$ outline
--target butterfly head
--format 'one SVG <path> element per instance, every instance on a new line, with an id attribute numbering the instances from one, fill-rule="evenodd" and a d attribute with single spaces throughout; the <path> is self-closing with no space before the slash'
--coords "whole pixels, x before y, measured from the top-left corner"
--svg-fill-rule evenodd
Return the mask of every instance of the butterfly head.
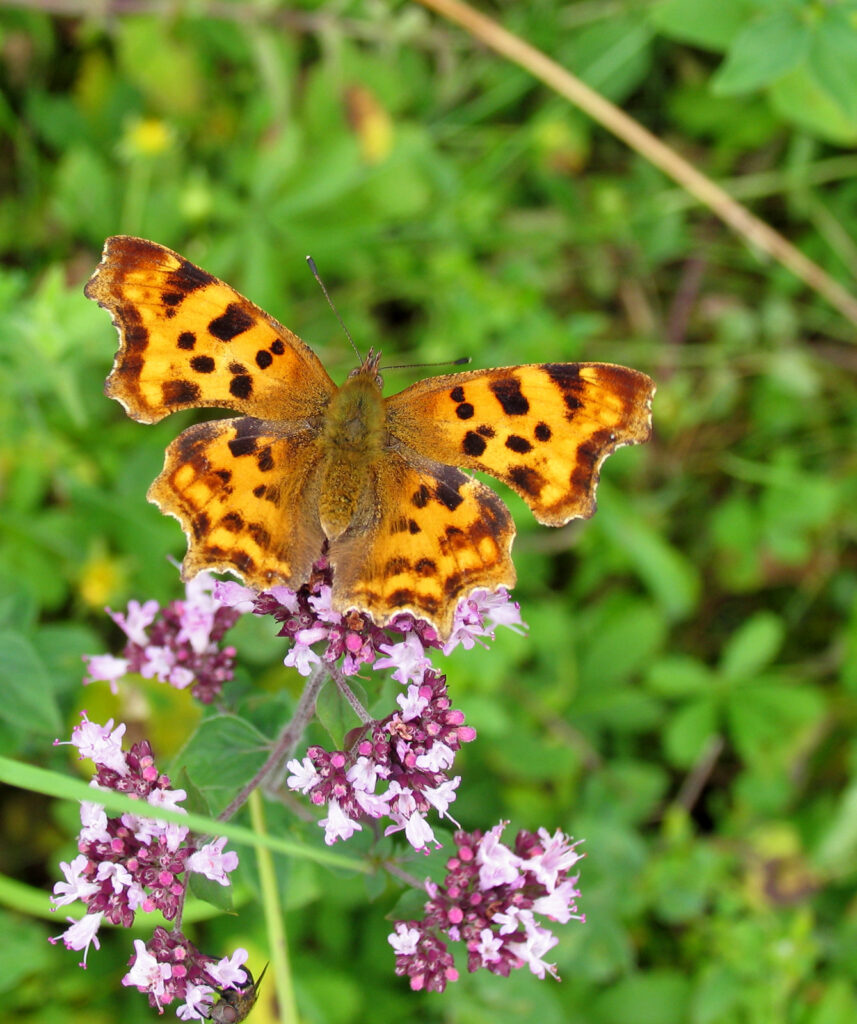
<path id="1" fill-rule="evenodd" d="M 383 387 L 383 379 L 378 369 L 381 358 L 381 353 L 370 349 L 366 357 L 361 364 L 349 373 L 349 379 L 360 376 L 364 376 L 374 380 L 375 385 L 380 389 Z"/>

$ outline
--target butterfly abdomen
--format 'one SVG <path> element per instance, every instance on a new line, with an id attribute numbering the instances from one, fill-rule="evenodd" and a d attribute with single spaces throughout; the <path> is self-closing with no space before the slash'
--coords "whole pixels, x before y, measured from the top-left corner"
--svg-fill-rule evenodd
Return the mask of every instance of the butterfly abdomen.
<path id="1" fill-rule="evenodd" d="M 320 438 L 323 455 L 319 509 L 320 520 L 328 540 L 335 540 L 351 528 L 367 528 L 374 517 L 376 500 L 373 486 L 374 476 L 372 468 L 383 457 L 386 434 L 381 392 L 376 373 L 355 373 L 334 394 L 326 411 Z"/>

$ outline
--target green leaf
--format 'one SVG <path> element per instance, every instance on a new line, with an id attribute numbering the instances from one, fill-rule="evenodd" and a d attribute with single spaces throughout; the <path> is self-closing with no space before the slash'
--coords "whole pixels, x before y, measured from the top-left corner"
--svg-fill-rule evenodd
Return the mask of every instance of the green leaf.
<path id="1" fill-rule="evenodd" d="M 750 679 L 774 660 L 782 644 L 785 634 L 785 627 L 781 618 L 772 612 L 764 611 L 757 613 L 740 627 L 725 644 L 721 657 L 720 670 L 723 676 L 730 680 Z"/>
<path id="2" fill-rule="evenodd" d="M 666 633 L 666 623 L 663 617 L 651 603 L 641 600 L 630 600 L 626 602 L 612 602 L 605 606 L 581 656 L 580 673 L 582 687 L 591 691 L 602 692 L 606 688 L 621 682 L 636 674 L 642 674 L 663 643 Z"/>
<path id="3" fill-rule="evenodd" d="M 733 1014 L 735 1006 L 740 1004 L 744 983 L 738 974 L 726 966 L 718 964 L 707 964 L 702 970 L 693 995 L 690 1019 L 696 1024 L 715 1024 L 728 1019 Z"/>
<path id="4" fill-rule="evenodd" d="M 254 777 L 267 759 L 270 741 L 248 721 L 232 715 L 219 715 L 203 721 L 183 749 L 176 757 L 174 771 L 179 767 L 185 769 L 215 809 L 220 809 L 240 789 Z"/>
<path id="5" fill-rule="evenodd" d="M 224 886 L 217 882 L 197 872 L 190 872 L 189 877 L 189 886 L 191 891 L 197 898 L 214 906 L 223 911 L 228 913 L 233 911 L 233 890 L 231 885 Z"/>
<path id="6" fill-rule="evenodd" d="M 186 811 L 204 815 L 210 815 L 210 807 L 202 792 L 191 779 L 186 767 L 182 767 L 174 785 L 178 788 L 184 789 L 187 795 L 182 804 Z"/>
<path id="7" fill-rule="evenodd" d="M 653 664 L 646 678 L 647 686 L 661 696 L 670 697 L 679 697 L 706 693 L 711 690 L 714 680 L 712 670 L 703 663 L 689 656 L 673 655 L 664 657 Z"/>
<path id="8" fill-rule="evenodd" d="M 832 812 L 827 815 L 827 824 L 820 837 L 814 860 L 819 867 L 827 871 L 852 871 L 857 855 L 857 781 L 852 781 L 848 787 L 838 796 L 837 803 Z"/>
<path id="9" fill-rule="evenodd" d="M 857 142 L 857 119 L 846 116 L 841 106 L 817 80 L 808 67 L 801 66 L 795 69 L 772 85 L 769 96 L 778 114 L 790 122 L 823 138 L 840 144 L 851 145 Z"/>
<path id="10" fill-rule="evenodd" d="M 742 30 L 729 49 L 726 60 L 711 79 L 711 89 L 717 95 L 735 95 L 754 90 L 769 84 L 795 68 L 806 58 L 811 40 L 811 29 L 791 11 L 779 10 L 753 21 Z"/>
<path id="11" fill-rule="evenodd" d="M 328 679 L 320 692 L 316 707 L 316 713 L 320 722 L 327 730 L 336 748 L 341 749 L 347 733 L 361 723 L 355 711 L 340 692 L 333 679 Z M 362 686 L 353 678 L 348 678 L 347 683 L 363 706 L 367 705 L 367 695 Z"/>
<path id="12" fill-rule="evenodd" d="M 596 1019 L 603 1024 L 627 1024 L 632 1021 L 636 1024 L 681 1024 L 688 1019 L 687 1010 L 691 990 L 690 979 L 676 971 L 662 969 L 635 973 L 612 984 L 606 992 L 595 998 L 593 1006 Z"/>
<path id="13" fill-rule="evenodd" d="M 770 761 L 772 752 L 780 751 L 786 756 L 790 755 L 812 729 L 824 710 L 824 703 L 820 693 L 807 687 L 799 687 L 779 682 L 766 682 L 745 687 L 734 693 L 727 706 L 730 734 L 736 747 L 746 760 L 760 762 Z"/>
<path id="14" fill-rule="evenodd" d="M 735 37 L 741 30 L 749 17 L 757 12 L 752 0 L 663 0 L 652 8 L 650 17 L 655 27 L 668 36 L 701 47 L 720 52 L 725 51 Z"/>
<path id="15" fill-rule="evenodd" d="M 857 602 L 853 602 L 849 613 L 842 628 L 840 636 L 841 654 L 842 660 L 840 672 L 843 683 L 852 693 L 857 691 Z"/>
<path id="16" fill-rule="evenodd" d="M 0 632 L 0 691 L 4 695 L 0 705 L 0 718 L 21 731 L 56 737 L 62 728 L 61 718 L 50 677 L 41 658 L 30 641 L 24 637 L 12 632 Z"/>
<path id="17" fill-rule="evenodd" d="M 841 11 L 831 8 L 825 11 L 814 32 L 809 53 L 809 71 L 849 119 L 857 120 L 857 33 L 851 20 Z"/>
<path id="18" fill-rule="evenodd" d="M 664 746 L 669 760 L 678 767 L 689 767 L 703 754 L 708 743 L 717 735 L 719 727 L 719 702 L 714 696 L 694 701 L 676 712 L 670 720 L 663 735 Z"/>
<path id="19" fill-rule="evenodd" d="M 48 944 L 45 925 L 0 910 L 0 992 L 11 993 L 22 984 L 25 978 L 37 972 L 44 972 L 45 978 L 54 961 Z"/>
<path id="20" fill-rule="evenodd" d="M 679 620 L 688 616 L 696 606 L 700 589 L 698 570 L 688 559 L 642 519 L 639 514 L 634 514 L 616 490 L 601 482 L 598 525 L 622 551 L 663 609 L 670 620 Z"/>

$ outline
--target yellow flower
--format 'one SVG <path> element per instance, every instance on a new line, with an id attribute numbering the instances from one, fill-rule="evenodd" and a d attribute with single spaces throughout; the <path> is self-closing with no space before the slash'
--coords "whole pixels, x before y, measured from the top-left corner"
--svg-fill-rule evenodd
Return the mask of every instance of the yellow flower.
<path id="1" fill-rule="evenodd" d="M 125 582 L 125 573 L 119 560 L 106 554 L 96 554 L 90 556 L 84 564 L 80 573 L 78 588 L 80 596 L 88 607 L 101 609 L 122 590 Z"/>
<path id="2" fill-rule="evenodd" d="M 127 126 L 121 144 L 122 151 L 130 157 L 154 157 L 160 155 L 170 148 L 173 142 L 173 132 L 169 125 L 162 119 L 151 117 L 133 119 Z"/>

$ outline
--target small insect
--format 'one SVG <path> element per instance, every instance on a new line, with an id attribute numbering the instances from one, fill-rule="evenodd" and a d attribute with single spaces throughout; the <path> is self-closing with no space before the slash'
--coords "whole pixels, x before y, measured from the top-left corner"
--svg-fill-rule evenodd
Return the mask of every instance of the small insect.
<path id="1" fill-rule="evenodd" d="M 266 964 L 256 982 L 248 968 L 244 968 L 247 975 L 247 980 L 244 985 L 238 988 L 217 990 L 220 998 L 210 1009 L 208 1019 L 216 1024 L 238 1024 L 246 1019 L 257 1001 L 259 987 L 268 965 Z"/>

